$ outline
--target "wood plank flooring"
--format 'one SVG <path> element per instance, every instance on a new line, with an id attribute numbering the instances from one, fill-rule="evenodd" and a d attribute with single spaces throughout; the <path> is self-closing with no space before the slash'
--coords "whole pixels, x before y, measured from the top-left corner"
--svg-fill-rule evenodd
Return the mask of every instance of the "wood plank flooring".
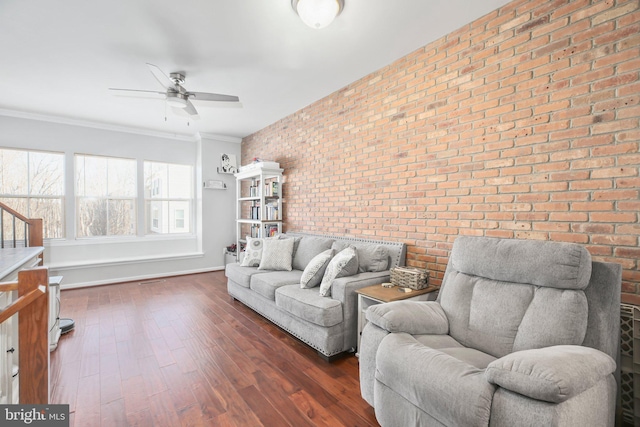
<path id="1" fill-rule="evenodd" d="M 360 396 L 357 359 L 351 355 L 330 364 L 321 359 L 315 351 L 227 295 L 224 272 L 214 272 L 143 282 L 137 282 L 63 291 L 61 298 L 61 316 L 76 320 L 75 330 L 61 337 L 58 348 L 51 354 L 51 402 L 70 404 L 71 427 L 100 426 L 168 426 L 377 426 L 373 410 Z"/>

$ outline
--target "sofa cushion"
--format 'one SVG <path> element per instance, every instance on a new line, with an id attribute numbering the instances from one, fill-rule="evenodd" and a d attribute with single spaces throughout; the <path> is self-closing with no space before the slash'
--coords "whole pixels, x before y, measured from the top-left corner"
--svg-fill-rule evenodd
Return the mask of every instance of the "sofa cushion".
<path id="1" fill-rule="evenodd" d="M 275 300 L 275 292 L 279 287 L 299 283 L 302 273 L 298 270 L 293 270 L 291 271 L 281 271 L 265 272 L 262 274 L 258 274 L 253 276 L 250 283 L 250 289 L 254 290 L 257 293 L 273 301 Z"/>
<path id="2" fill-rule="evenodd" d="M 363 242 L 351 243 L 347 241 L 336 240 L 331 247 L 337 252 L 339 252 L 351 245 L 355 245 L 358 255 L 358 259 L 359 265 L 358 272 L 378 272 L 388 270 L 391 262 L 389 248 L 380 244 Z"/>
<path id="3" fill-rule="evenodd" d="M 461 236 L 455 239 L 450 259 L 452 268 L 459 272 L 506 282 L 521 283 L 565 289 L 583 289 L 587 287 L 591 274 L 591 257 L 589 253 L 583 246 L 569 243 L 477 237 Z"/>
<path id="4" fill-rule="evenodd" d="M 318 286 L 322 280 L 327 267 L 334 254 L 334 249 L 329 249 L 317 255 L 313 258 L 305 268 L 300 279 L 300 284 L 301 288 L 312 288 Z"/>
<path id="5" fill-rule="evenodd" d="M 449 334 L 465 346 L 475 348 L 496 357 L 501 357 L 515 350 L 522 350 L 558 344 L 581 344 L 586 332 L 588 309 L 584 292 L 579 290 L 564 290 L 498 281 L 451 271 L 447 275 L 445 284 L 440 291 L 440 303 L 449 321 Z"/>
<path id="6" fill-rule="evenodd" d="M 387 270 L 389 265 L 389 250 L 383 245 L 365 244 L 363 245 L 357 245 L 358 258 L 359 264 L 359 272 L 378 272 Z"/>
<path id="7" fill-rule="evenodd" d="M 255 267 L 245 267 L 238 263 L 228 263 L 225 268 L 225 276 L 234 282 L 244 287 L 249 288 L 252 276 L 258 274 L 263 274 L 265 273 L 260 271 Z"/>
<path id="8" fill-rule="evenodd" d="M 297 317 L 317 325 L 325 327 L 330 327 L 338 324 L 343 321 L 343 314 L 342 305 L 339 301 L 329 298 L 325 298 L 319 295 L 316 289 L 302 289 L 296 285 L 281 286 L 276 290 L 275 297 L 276 305 L 282 309 Z"/>
<path id="9" fill-rule="evenodd" d="M 258 270 L 292 271 L 292 259 L 294 243 L 294 239 L 270 239 L 268 240 L 264 240 L 263 245 L 262 256 Z"/>
<path id="10" fill-rule="evenodd" d="M 411 335 L 403 333 L 394 333 L 386 336 L 381 342 L 376 354 L 376 380 L 433 417 L 444 425 L 471 426 L 487 426 L 489 423 L 492 399 L 496 386 L 486 381 L 484 374 L 484 369 L 480 369 L 465 361 L 439 350 L 432 349 L 420 343 Z M 478 359 L 477 355 L 467 355 L 469 359 Z M 416 381 L 416 377 L 427 380 Z M 463 353 L 466 349 L 459 348 Z"/>
<path id="11" fill-rule="evenodd" d="M 330 296 L 331 286 L 335 278 L 351 276 L 357 273 L 358 269 L 358 260 L 356 250 L 354 246 L 349 246 L 334 256 L 329 263 L 326 269 L 320 285 L 320 296 Z"/>
<path id="12" fill-rule="evenodd" d="M 293 258 L 292 267 L 295 269 L 303 271 L 310 261 L 318 254 L 331 248 L 331 246 L 334 240 L 329 238 L 319 237 L 303 236 L 299 242 Z"/>

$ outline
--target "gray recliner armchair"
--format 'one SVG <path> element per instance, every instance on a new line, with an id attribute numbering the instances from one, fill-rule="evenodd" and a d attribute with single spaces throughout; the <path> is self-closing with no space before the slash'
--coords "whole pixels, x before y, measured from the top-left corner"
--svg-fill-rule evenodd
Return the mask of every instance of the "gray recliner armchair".
<path id="1" fill-rule="evenodd" d="M 371 306 L 366 313 L 368 322 L 363 331 L 359 352 L 361 391 L 363 398 L 375 408 L 376 417 L 382 426 L 614 426 L 617 391 L 621 266 L 617 264 L 592 262 L 590 254 L 580 245 L 565 243 L 473 237 L 458 237 L 454 243 L 437 301 L 424 302 L 402 301 Z"/>

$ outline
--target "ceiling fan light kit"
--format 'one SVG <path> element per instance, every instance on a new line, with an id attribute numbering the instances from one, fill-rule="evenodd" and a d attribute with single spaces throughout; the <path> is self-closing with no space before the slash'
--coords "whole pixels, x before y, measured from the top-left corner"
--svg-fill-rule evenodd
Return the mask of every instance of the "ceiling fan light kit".
<path id="1" fill-rule="evenodd" d="M 292 0 L 292 7 L 299 16 L 302 21 L 311 28 L 318 29 L 324 28 L 331 24 L 335 18 L 339 15 L 344 7 L 344 0 Z"/>
<path id="2" fill-rule="evenodd" d="M 167 92 L 166 96 L 167 96 L 166 100 L 168 105 L 172 107 L 178 108 L 182 108 L 183 109 L 187 107 L 187 97 L 184 95 L 177 92 L 173 93 L 174 92 Z"/>

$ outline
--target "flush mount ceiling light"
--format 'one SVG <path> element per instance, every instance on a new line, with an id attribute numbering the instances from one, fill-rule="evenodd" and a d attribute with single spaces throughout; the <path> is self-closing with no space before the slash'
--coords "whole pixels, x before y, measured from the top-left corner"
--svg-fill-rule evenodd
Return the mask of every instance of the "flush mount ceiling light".
<path id="1" fill-rule="evenodd" d="M 329 25 L 341 12 L 344 7 L 344 0 L 292 0 L 292 7 L 296 12 L 304 23 L 310 27 L 316 29 L 320 29 Z"/>

